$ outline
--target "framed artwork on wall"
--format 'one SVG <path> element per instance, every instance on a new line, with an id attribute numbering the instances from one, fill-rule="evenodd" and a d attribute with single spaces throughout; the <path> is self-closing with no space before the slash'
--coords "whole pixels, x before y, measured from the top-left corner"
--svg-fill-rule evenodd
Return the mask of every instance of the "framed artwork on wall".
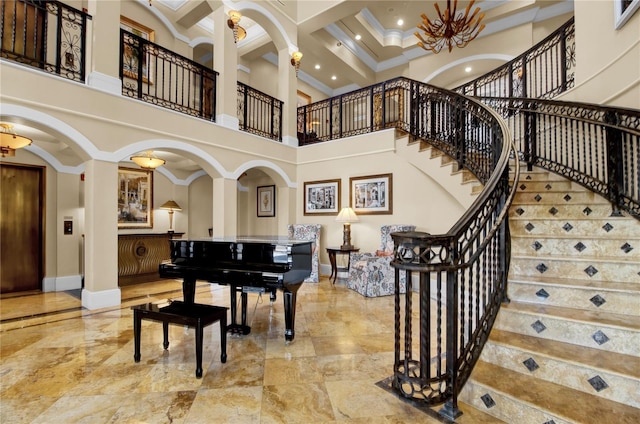
<path id="1" fill-rule="evenodd" d="M 118 168 L 118 228 L 153 228 L 153 171 L 127 168 Z"/>
<path id="2" fill-rule="evenodd" d="M 393 198 L 392 194 L 392 173 L 383 174 L 350 178 L 350 205 L 358 215 L 365 214 L 393 214 L 392 203 Z"/>
<path id="3" fill-rule="evenodd" d="M 275 217 L 275 185 L 271 185 L 267 186 L 257 186 L 257 217 Z"/>
<path id="4" fill-rule="evenodd" d="M 138 73 L 141 67 L 143 83 L 152 84 L 152 73 L 148 65 L 151 61 L 149 51 L 144 51 L 140 55 L 140 48 L 143 48 L 138 40 L 132 40 L 130 37 L 125 39 L 122 49 L 122 71 L 124 76 L 134 79 L 138 79 Z M 123 16 L 120 16 L 120 28 L 121 28 L 147 41 L 154 42 L 155 33 L 152 29 Z M 140 68 L 140 56 L 142 59 L 142 65 Z"/>
<path id="5" fill-rule="evenodd" d="M 340 212 L 341 186 L 341 179 L 314 181 L 304 183 L 304 215 L 336 215 Z"/>

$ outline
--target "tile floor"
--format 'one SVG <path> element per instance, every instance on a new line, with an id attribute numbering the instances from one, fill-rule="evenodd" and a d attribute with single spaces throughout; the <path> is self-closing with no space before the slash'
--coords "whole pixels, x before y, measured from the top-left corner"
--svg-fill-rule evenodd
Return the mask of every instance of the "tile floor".
<path id="1" fill-rule="evenodd" d="M 181 299 L 181 281 L 171 280 L 122 287 L 122 305 L 94 312 L 82 309 L 77 292 L 42 293 L 2 298 L 0 302 L 0 419 L 2 423 L 278 423 L 435 423 L 443 421 L 413 407 L 375 384 L 392 374 L 393 356 L 393 297 L 366 298 L 346 288 L 340 280 L 333 286 L 324 276 L 318 284 L 304 283 L 298 294 L 294 343 L 286 344 L 284 338 L 284 320 L 281 294 L 272 306 L 267 296 L 249 295 L 248 320 L 253 329 L 248 336 L 228 336 L 226 364 L 220 363 L 219 326 L 214 324 L 205 329 L 202 379 L 195 379 L 195 351 L 193 329 L 170 325 L 170 347 L 166 352 L 162 347 L 162 324 L 146 321 L 142 325 L 141 361 L 135 364 L 133 357 L 132 305 L 169 299 Z M 197 285 L 196 302 L 229 306 L 229 287 L 201 282 Z M 457 422 L 464 423 L 500 422 L 462 403 L 464 414 Z"/>

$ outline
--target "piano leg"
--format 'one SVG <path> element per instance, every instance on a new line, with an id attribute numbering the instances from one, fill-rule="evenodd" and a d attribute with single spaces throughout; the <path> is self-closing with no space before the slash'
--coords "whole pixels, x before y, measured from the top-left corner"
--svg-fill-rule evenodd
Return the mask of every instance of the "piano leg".
<path id="1" fill-rule="evenodd" d="M 195 303 L 195 291 L 196 279 L 192 277 L 185 276 L 183 279 L 183 295 L 184 303 Z"/>
<path id="2" fill-rule="evenodd" d="M 272 304 L 276 301 L 277 295 L 277 291 L 276 289 L 272 289 L 270 293 L 270 303 Z"/>
<path id="3" fill-rule="evenodd" d="M 242 292 L 242 286 L 230 286 L 230 307 L 231 321 L 226 330 L 234 334 L 248 335 L 251 331 L 251 327 L 247 325 L 247 293 Z M 237 292 L 241 291 L 241 316 L 242 324 L 237 324 Z"/>
<path id="4" fill-rule="evenodd" d="M 293 341 L 295 334 L 294 327 L 295 321 L 296 299 L 296 293 L 285 289 L 283 297 L 284 302 L 285 322 L 286 329 L 285 330 L 285 341 L 289 342 Z"/>

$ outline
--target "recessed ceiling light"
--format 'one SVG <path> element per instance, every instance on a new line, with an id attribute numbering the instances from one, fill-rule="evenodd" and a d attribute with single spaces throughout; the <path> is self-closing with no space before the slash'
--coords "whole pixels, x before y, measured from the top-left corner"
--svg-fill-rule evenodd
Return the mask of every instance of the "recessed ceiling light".
<path id="1" fill-rule="evenodd" d="M 402 26 L 404 23 L 403 19 L 398 19 L 397 24 L 398 26 Z"/>
<path id="2" fill-rule="evenodd" d="M 355 37 L 356 40 L 360 40 L 362 38 L 360 34 L 356 34 Z"/>
<path id="3" fill-rule="evenodd" d="M 334 74 L 331 78 L 332 80 L 336 80 L 337 78 Z"/>
<path id="4" fill-rule="evenodd" d="M 319 70 L 320 69 L 320 65 L 318 64 L 316 64 L 315 67 L 316 70 Z"/>
<path id="5" fill-rule="evenodd" d="M 471 73 L 472 68 L 470 66 L 466 66 L 468 67 L 465 67 L 465 72 L 469 73 L 470 71 Z"/>

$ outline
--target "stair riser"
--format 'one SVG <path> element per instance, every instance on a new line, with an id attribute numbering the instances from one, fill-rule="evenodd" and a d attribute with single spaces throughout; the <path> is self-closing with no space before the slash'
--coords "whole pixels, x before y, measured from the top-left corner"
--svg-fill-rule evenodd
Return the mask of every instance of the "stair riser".
<path id="1" fill-rule="evenodd" d="M 461 401 L 471 405 L 480 410 L 508 423 L 527 424 L 536 424 L 547 423 L 552 420 L 556 424 L 575 424 L 569 421 L 564 420 L 541 409 L 541 406 L 531 405 L 517 400 L 495 391 L 490 387 L 476 383 L 472 380 L 469 380 L 464 387 L 459 397 Z M 493 407 L 487 407 L 481 398 L 488 394 L 495 403 Z"/>
<path id="2" fill-rule="evenodd" d="M 568 191 L 570 192 L 551 192 L 547 193 L 525 192 L 519 192 L 515 194 L 514 201 L 515 204 L 545 204 L 552 205 L 556 204 L 560 205 L 564 205 L 568 204 L 573 205 L 600 204 L 609 204 L 606 200 L 600 196 L 596 196 L 594 193 L 582 191 L 574 192 Z"/>
<path id="3" fill-rule="evenodd" d="M 508 286 L 508 295 L 510 300 L 535 304 L 555 306 L 598 312 L 606 312 L 634 316 L 638 315 L 638 308 L 640 304 L 640 284 L 637 291 L 610 291 L 599 289 L 591 289 L 576 287 L 563 287 L 530 283 L 515 282 L 511 281 Z M 545 293 L 541 293 L 541 289 L 549 296 L 545 297 Z"/>
<path id="4" fill-rule="evenodd" d="M 545 193 L 557 192 L 578 191 L 585 190 L 580 187 L 576 187 L 569 180 L 557 181 L 527 181 L 519 180 L 517 188 L 518 192 L 527 193 L 541 193 L 542 196 Z M 564 196 L 565 192 L 561 194 Z"/>
<path id="5" fill-rule="evenodd" d="M 583 346 L 604 351 L 620 353 L 640 357 L 640 332 L 625 328 L 601 325 L 577 321 L 567 320 L 542 314 L 533 314 L 512 310 L 502 309 L 494 327 L 506 331 Z M 533 327 L 538 325 L 538 320 L 545 328 L 539 332 Z M 605 341 L 601 333 L 609 340 Z"/>
<path id="6" fill-rule="evenodd" d="M 605 258 L 604 262 L 599 261 L 592 258 L 588 261 L 577 258 L 571 258 L 567 260 L 562 258 L 557 259 L 548 257 L 544 258 L 534 258 L 512 257 L 510 269 L 510 275 L 513 279 L 517 279 L 516 276 L 525 276 L 536 277 L 543 276 L 546 278 L 556 277 L 560 279 L 565 278 L 577 279 L 589 281 L 611 281 L 635 283 L 640 284 L 640 264 L 636 261 L 622 262 L 613 262 L 609 259 Z M 590 276 L 588 273 L 589 267 L 595 268 L 598 271 Z"/>
<path id="7" fill-rule="evenodd" d="M 539 205 L 528 204 L 530 205 L 515 206 L 510 208 L 509 215 L 511 219 L 530 219 L 541 220 L 545 218 L 558 220 L 595 218 L 602 219 L 611 219 L 611 215 L 612 209 L 610 204 L 599 204 L 579 205 L 573 204 L 569 205 L 561 204 L 549 205 L 545 204 Z"/>
<path id="8" fill-rule="evenodd" d="M 625 404 L 636 407 L 640 407 L 640 398 L 634 395 L 640 392 L 640 380 L 627 376 L 604 372 L 602 370 L 583 366 L 579 363 L 567 362 L 508 346 L 488 342 L 483 351 L 481 359 L 499 366 L 507 368 L 525 375 L 573 388 L 582 392 Z M 588 381 L 596 376 L 600 377 L 608 387 L 596 390 Z M 538 368 L 531 371 L 524 365 L 525 360 L 529 362 L 532 358 Z"/>
<path id="9" fill-rule="evenodd" d="M 519 183 L 525 183 L 539 181 L 567 181 L 567 179 L 559 175 L 552 173 L 542 171 L 540 172 L 527 172 L 521 164 Z M 514 174 L 511 171 L 510 176 L 511 181 L 513 181 Z"/>
<path id="10" fill-rule="evenodd" d="M 511 236 L 526 235 L 559 236 L 564 238 L 569 237 L 590 237 L 615 238 L 628 239 L 629 244 L 637 244 L 640 237 L 640 225 L 634 221 L 626 220 L 582 220 L 570 219 L 564 220 L 560 219 L 556 220 L 538 220 L 512 219 L 510 223 Z"/>
<path id="11" fill-rule="evenodd" d="M 582 257 L 605 256 L 625 260 L 634 260 L 640 262 L 640 240 L 633 240 L 628 242 L 623 239 L 614 240 L 610 239 L 589 239 L 585 238 L 575 239 L 565 239 L 538 237 L 517 238 L 513 236 L 512 241 L 511 250 L 513 255 L 540 256 L 558 255 L 572 257 Z"/>

